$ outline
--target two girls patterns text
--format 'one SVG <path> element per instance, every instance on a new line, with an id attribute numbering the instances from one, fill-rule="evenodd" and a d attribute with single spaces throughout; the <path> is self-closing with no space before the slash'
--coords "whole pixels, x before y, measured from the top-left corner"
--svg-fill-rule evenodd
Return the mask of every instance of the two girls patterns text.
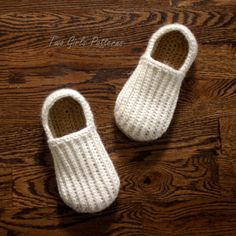
<path id="1" fill-rule="evenodd" d="M 90 37 L 86 36 L 78 37 L 74 35 L 67 38 L 68 37 L 62 37 L 55 35 L 53 35 L 50 40 L 49 45 L 49 47 L 64 47 L 69 49 L 74 48 L 81 48 L 90 47 L 103 48 L 120 47 L 124 45 L 124 41 L 119 41 L 111 40 L 107 38 L 99 38 L 98 36 L 94 36 Z"/>

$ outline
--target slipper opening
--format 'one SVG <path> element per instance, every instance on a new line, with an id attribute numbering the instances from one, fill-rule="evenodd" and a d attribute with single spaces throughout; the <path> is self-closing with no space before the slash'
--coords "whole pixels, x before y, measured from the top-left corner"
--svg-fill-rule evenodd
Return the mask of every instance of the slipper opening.
<path id="1" fill-rule="evenodd" d="M 154 46 L 154 48 L 151 55 L 153 59 L 158 61 L 171 67 L 177 70 L 181 68 L 185 61 L 188 55 L 189 47 L 189 46 L 188 42 L 186 38 L 180 31 L 176 30 L 175 31 L 171 31 L 165 34 L 157 40 Z"/>
<path id="2" fill-rule="evenodd" d="M 64 97 L 59 100 L 55 102 L 53 106 L 50 108 L 48 118 L 48 124 L 52 134 L 54 138 L 62 137 L 63 136 L 71 133 L 76 132 L 86 127 L 86 120 L 84 114 L 84 112 L 80 104 L 71 97 Z"/>

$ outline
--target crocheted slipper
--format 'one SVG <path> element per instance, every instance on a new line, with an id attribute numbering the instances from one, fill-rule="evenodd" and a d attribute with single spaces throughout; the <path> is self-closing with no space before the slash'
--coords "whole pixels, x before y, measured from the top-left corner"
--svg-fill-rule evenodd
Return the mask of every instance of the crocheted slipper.
<path id="1" fill-rule="evenodd" d="M 49 147 L 53 157 L 58 188 L 60 196 L 66 204 L 78 212 L 85 212 L 89 213 L 101 211 L 110 205 L 117 197 L 119 190 L 120 183 L 119 178 L 113 165 L 97 132 L 90 106 L 82 95 L 76 91 L 69 89 L 61 89 L 48 96 L 44 103 L 42 110 L 42 121 L 48 140 Z"/>
<path id="2" fill-rule="evenodd" d="M 189 29 L 182 25 L 178 24 L 171 24 L 163 27 L 153 34 L 149 42 L 146 50 L 133 73 L 119 94 L 116 101 L 114 113 L 117 126 L 129 137 L 137 141 L 150 141 L 159 138 L 167 129 L 171 121 L 177 102 L 182 81 L 193 62 L 197 54 L 197 42 L 194 36 Z"/>

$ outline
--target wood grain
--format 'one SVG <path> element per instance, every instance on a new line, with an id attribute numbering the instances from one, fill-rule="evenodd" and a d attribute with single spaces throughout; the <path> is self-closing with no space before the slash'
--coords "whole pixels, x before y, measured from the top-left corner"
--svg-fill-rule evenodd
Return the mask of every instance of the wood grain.
<path id="1" fill-rule="evenodd" d="M 224 8 L 216 8 L 214 12 L 205 10 L 197 11 L 194 9 L 168 9 L 164 12 L 160 10 L 145 11 L 125 9 L 114 10 L 112 9 L 77 11 L 78 16 L 62 14 L 45 13 L 17 14 L 3 14 L 0 18 L 0 23 L 2 34 L 0 45 L 3 51 L 8 51 L 23 49 L 26 47 L 31 49 L 44 48 L 50 44 L 53 35 L 59 36 L 63 39 L 68 39 L 68 36 L 74 35 L 78 37 L 86 36 L 87 37 L 100 36 L 102 39 L 108 37 L 113 40 L 121 40 L 127 45 L 136 45 L 140 44 L 145 40 L 149 38 L 151 32 L 155 31 L 161 24 L 177 22 L 187 25 L 192 29 L 194 33 L 198 34 L 198 41 L 202 43 L 214 44 L 219 43 L 235 43 L 234 33 L 235 25 L 235 11 Z M 135 34 L 135 38 L 131 36 Z M 207 29 L 207 34 L 204 33 Z"/>
<path id="2" fill-rule="evenodd" d="M 95 114 L 95 118 L 100 125 L 105 124 L 109 120 L 110 122 L 113 118 L 111 114 L 114 106 L 116 97 L 122 86 L 127 79 L 128 73 L 123 72 L 123 77 L 121 72 L 115 73 L 116 72 L 107 71 L 90 79 L 86 80 L 86 76 L 83 76 L 84 81 L 78 77 L 74 77 L 70 78 L 66 76 L 62 79 L 56 77 L 55 81 L 60 81 L 53 85 L 53 78 L 50 78 L 45 84 L 29 86 L 30 82 L 26 87 L 17 86 L 9 87 L 0 91 L 0 98 L 1 112 L 0 117 L 3 124 L 16 125 L 14 124 L 40 125 L 40 114 L 43 101 L 49 93 L 56 89 L 68 87 L 80 90 L 86 97 L 91 104 L 92 109 Z M 186 79 L 181 91 L 180 98 L 176 112 L 176 118 L 178 118 L 181 112 L 181 120 L 186 120 L 194 119 L 198 114 L 198 118 L 202 118 L 206 116 L 213 118 L 222 117 L 226 115 L 234 115 L 236 109 L 234 105 L 236 101 L 235 97 L 236 81 L 235 79 L 209 80 L 194 79 L 191 75 Z M 99 112 L 101 106 L 103 106 L 103 113 Z M 99 79 L 101 75 L 105 75 L 105 78 Z M 93 78 L 95 79 L 95 83 L 91 82 Z M 79 75 L 84 75 L 82 71 Z M 125 73 L 127 77 L 123 79 Z M 199 114 L 199 108 L 201 111 Z"/>
<path id="3" fill-rule="evenodd" d="M 224 117 L 220 119 L 220 128 L 221 138 L 222 152 L 219 159 L 220 165 L 220 180 L 222 187 L 222 192 L 225 196 L 235 198 L 236 196 L 236 186 L 235 182 L 236 174 L 236 144 L 235 140 L 236 136 L 235 134 L 236 126 L 236 116 L 227 116 L 229 117 Z"/>
<path id="4" fill-rule="evenodd" d="M 44 1 L 15 1 L 0 2 L 0 190 L 0 236 L 49 236 L 71 236 L 75 235 L 96 236 L 120 235 L 151 236 L 199 235 L 230 236 L 236 235 L 236 161 L 236 131 L 236 65 L 236 3 L 231 0 L 150 0 L 146 1 L 132 0 L 103 1 L 97 0 L 83 1 Z M 121 181 L 120 193 L 114 204 L 104 211 L 96 214 L 77 214 L 63 203 L 58 194 L 52 159 L 41 124 L 40 114 L 43 101 L 49 93 L 60 88 L 72 88 L 78 90 L 88 99 L 94 114 L 99 133 L 119 174 Z M 175 22 L 185 24 L 194 32 L 199 44 L 199 55 L 183 83 L 175 115 L 167 132 L 158 141 L 147 143 L 138 143 L 129 139 L 116 128 L 113 113 L 116 97 L 134 69 L 146 47 L 149 38 L 161 25 Z M 123 43 L 119 46 L 89 45 L 94 37 Z M 87 42 L 86 46 L 68 46 L 67 41 L 72 35 L 79 39 L 86 36 Z M 64 41 L 62 46 L 49 45 L 53 36 L 57 36 Z"/>
<path id="5" fill-rule="evenodd" d="M 200 200 L 188 202 L 188 201 L 183 200 L 181 201 L 173 201 L 168 203 L 148 202 L 143 203 L 144 230 L 146 233 L 146 235 L 164 235 L 162 236 L 179 235 L 214 235 L 218 236 L 225 235 L 235 235 L 236 225 L 235 223 L 236 219 L 236 207 L 235 202 L 228 201 L 214 200 Z"/>
<path id="6" fill-rule="evenodd" d="M 176 117 L 173 121 L 167 133 L 161 138 L 157 142 L 140 144 L 130 140 L 122 134 L 114 124 L 110 125 L 98 121 L 103 119 L 104 114 L 97 121 L 99 131 L 107 149 L 111 153 L 111 158 L 115 161 L 119 161 L 121 156 L 126 156 L 127 160 L 138 160 L 140 159 L 155 160 L 156 156 L 160 156 L 164 152 L 164 157 L 177 157 L 181 153 L 182 156 L 196 155 L 206 151 L 213 152 L 219 151 L 220 147 L 218 132 L 218 120 L 211 118 L 207 120 L 199 119 L 192 121 L 187 120 L 183 121 Z M 19 123 L 15 125 L 8 125 L 7 128 L 1 126 L 2 139 L 0 139 L 2 145 L 0 150 L 1 156 L 1 161 L 0 165 L 9 167 L 16 166 L 30 166 L 34 165 L 39 166 L 47 166 L 52 165 L 52 159 L 49 152 L 41 125 L 23 125 Z M 139 152 L 147 153 L 144 159 L 140 157 Z M 108 119 L 104 122 L 114 122 L 112 117 Z"/>
<path id="7" fill-rule="evenodd" d="M 48 235 L 49 232 L 52 235 L 78 235 L 78 231 L 82 235 L 126 235 L 130 236 L 137 235 L 142 235 L 141 212 L 141 204 L 133 204 L 119 203 L 119 202 L 102 212 L 94 214 L 77 214 L 69 208 L 64 206 L 56 207 L 26 208 L 22 207 L 22 208 L 5 209 L 1 211 L 0 216 L 1 216 L 0 229 L 10 229 L 8 234 L 14 234 L 22 236 L 25 235 L 31 235 L 35 236 Z"/>
<path id="8" fill-rule="evenodd" d="M 12 197 L 12 182 L 13 184 L 12 175 L 12 168 L 8 168 L 4 167 L 5 168 L 0 168 L 0 208 L 9 207 L 13 206 L 12 205 L 13 200 Z"/>
<path id="9" fill-rule="evenodd" d="M 175 1 L 179 8 L 180 7 L 189 7 L 187 6 L 202 7 L 200 6 L 206 7 L 223 6 L 223 7 L 227 5 L 228 6 L 236 6 L 236 3 L 234 1 L 228 0 L 184 0 L 178 1 L 179 0 Z"/>

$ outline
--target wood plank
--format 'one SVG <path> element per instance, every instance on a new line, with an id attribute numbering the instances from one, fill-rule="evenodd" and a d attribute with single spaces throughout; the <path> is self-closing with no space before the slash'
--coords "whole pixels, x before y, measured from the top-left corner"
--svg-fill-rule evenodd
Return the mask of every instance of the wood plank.
<path id="1" fill-rule="evenodd" d="M 45 166 L 51 162 L 51 158 L 47 158 L 50 151 L 44 148 L 47 147 L 46 140 L 44 139 L 42 127 L 28 126 L 24 126 L 12 127 L 8 126 L 8 129 L 4 129 L 4 126 L 0 126 L 1 134 L 0 140 L 2 144 L 0 148 L 0 165 L 4 167 L 5 166 L 9 166 L 13 167 L 19 165 L 25 165 L 27 162 L 27 165 L 33 165 L 31 164 L 40 165 L 42 162 Z"/>
<path id="2" fill-rule="evenodd" d="M 220 128 L 221 136 L 222 150 L 223 154 L 236 154 L 236 132 L 235 134 L 236 126 L 236 116 L 227 116 L 229 117 L 224 117 L 220 118 Z"/>
<path id="3" fill-rule="evenodd" d="M 50 167 L 29 166 L 28 168 L 16 167 L 13 170 L 13 190 L 14 188 L 13 197 L 13 208 L 21 208 L 28 207 L 26 208 L 47 207 L 56 207 L 60 205 L 65 205 L 60 198 L 57 188 L 53 165 L 51 163 Z"/>
<path id="4" fill-rule="evenodd" d="M 221 196 L 219 181 L 217 177 L 218 169 L 217 161 L 215 156 L 209 156 L 209 154 L 204 154 L 194 157 L 184 158 L 180 156 L 174 159 L 161 158 L 160 156 L 156 156 L 157 161 L 148 161 L 130 162 L 125 165 L 124 164 L 116 165 L 121 178 L 122 183 L 120 194 L 120 198 L 132 201 L 132 199 L 139 199 L 143 201 L 151 200 L 160 202 L 179 201 L 184 200 L 188 201 L 205 199 L 218 198 Z"/>
<path id="5" fill-rule="evenodd" d="M 113 160 L 115 160 L 125 156 L 131 160 L 137 159 L 138 161 L 142 153 L 147 154 L 144 159 L 153 160 L 159 155 L 173 158 L 177 157 L 177 153 L 188 158 L 188 155 L 196 155 L 203 152 L 216 152 L 219 148 L 218 119 L 199 119 L 182 121 L 175 118 L 168 131 L 162 138 L 155 142 L 141 144 L 128 139 L 122 132 L 120 132 L 113 122 L 114 117 L 103 114 L 103 115 L 97 117 L 98 130 L 105 145 Z M 1 126 L 0 129 L 0 141 L 2 145 L 0 148 L 0 165 L 12 167 L 17 166 L 30 166 L 32 165 L 47 166 L 52 164 L 50 155 L 46 141 L 45 135 L 41 124 L 35 125 L 21 125 L 8 125 L 7 128 Z"/>
<path id="6" fill-rule="evenodd" d="M 127 45 L 137 45 L 146 41 L 151 36 L 149 32 L 155 32 L 162 24 L 178 22 L 187 25 L 197 36 L 199 43 L 217 44 L 221 43 L 235 43 L 234 30 L 235 9 L 217 8 L 209 11 L 205 8 L 200 10 L 192 9 L 177 9 L 167 8 L 165 11 L 152 9 L 151 11 L 128 9 L 120 9 L 116 10 L 110 9 L 92 9 L 85 11 L 82 9 L 77 9 L 75 16 L 71 13 L 67 14 L 39 13 L 12 13 L 0 15 L 0 23 L 2 35 L 0 42 L 1 51 L 8 51 L 13 52 L 17 49 L 28 49 L 26 53 L 33 49 L 45 49 L 51 41 L 53 35 L 58 36 L 67 41 L 69 37 L 74 35 L 80 38 L 84 36 L 91 42 L 91 37 L 97 36 L 100 38 L 107 38 L 114 41 L 122 41 Z"/>
<path id="7" fill-rule="evenodd" d="M 227 197 L 231 197 L 229 198 L 234 199 L 236 198 L 236 187 L 235 183 L 236 173 L 236 132 L 235 134 L 236 126 L 236 116 L 230 116 L 228 117 L 224 117 L 219 119 L 220 126 L 221 148 L 222 151 L 219 160 L 219 165 L 220 181 L 222 188 L 222 194 Z"/>
<path id="8" fill-rule="evenodd" d="M 216 157 L 208 153 L 204 153 L 197 156 L 193 156 L 188 158 L 180 156 L 174 159 L 162 158 L 156 155 L 156 161 L 125 161 L 114 161 L 115 166 L 121 179 L 121 186 L 118 200 L 133 202 L 149 200 L 153 200 L 161 202 L 167 202 L 171 200 L 189 200 L 218 198 L 221 194 L 218 176 L 218 167 Z M 64 204 L 60 198 L 56 186 L 56 182 L 53 168 L 39 167 L 14 167 L 13 190 L 13 206 L 19 208 L 25 207 L 29 208 L 44 207 L 54 207 Z"/>
<path id="9" fill-rule="evenodd" d="M 55 208 L 50 207 L 40 208 L 18 208 L 6 209 L 1 211 L 0 228 L 8 230 L 9 234 L 22 236 L 25 235 L 31 235 L 36 236 L 47 235 L 50 231 L 50 235 L 61 235 L 65 236 L 81 234 L 82 235 L 96 235 L 100 236 L 105 235 L 120 235 L 139 236 L 143 235 L 142 231 L 141 216 L 142 218 L 141 204 L 137 203 L 121 203 L 113 204 L 113 205 L 104 211 L 94 214 L 79 214 L 75 212 L 67 207 L 62 206 Z"/>
<path id="10" fill-rule="evenodd" d="M 113 111 L 115 102 L 117 95 L 126 81 L 128 76 L 124 79 L 118 79 L 123 73 L 118 70 L 117 73 L 109 71 L 105 73 L 106 77 L 101 76 L 94 77 L 95 81 L 89 80 L 80 82 L 80 78 L 70 78 L 66 79 L 61 78 L 61 85 L 53 85 L 53 78 L 48 79 L 45 85 L 28 87 L 9 88 L 0 90 L 0 104 L 1 108 L 0 117 L 2 121 L 2 124 L 15 125 L 20 125 L 24 124 L 33 125 L 38 125 L 41 123 L 40 118 L 41 108 L 44 100 L 50 92 L 60 88 L 67 87 L 77 89 L 88 99 L 95 114 L 95 118 L 99 125 L 105 125 L 106 122 L 110 122 L 109 125 L 113 124 Z M 236 98 L 234 94 L 236 87 L 236 80 L 200 80 L 190 75 L 184 82 L 181 91 L 175 115 L 176 119 L 184 121 L 189 121 L 197 118 L 199 119 L 206 118 L 216 118 L 236 114 L 234 103 L 236 102 Z M 102 105 L 103 111 L 101 114 L 100 109 Z"/>
<path id="11" fill-rule="evenodd" d="M 24 207 L 30 208 L 43 207 L 56 207 L 61 205 L 65 205 L 61 199 L 58 192 L 56 182 L 53 165 L 47 167 L 30 166 L 25 168 L 19 167 L 14 167 L 13 178 L 13 207 L 21 208 Z M 132 169 L 133 167 L 130 162 L 127 166 L 115 164 L 117 170 L 120 174 L 121 180 L 121 188 L 120 193 L 118 197 L 118 201 L 122 200 L 126 200 L 130 199 L 129 203 L 130 202 L 135 202 L 140 201 L 144 198 L 142 192 L 142 187 L 137 183 L 134 182 L 138 180 L 139 176 Z M 142 172 L 143 171 L 139 166 L 139 171 Z"/>
<path id="12" fill-rule="evenodd" d="M 232 7 L 236 7 L 236 5 L 235 1 L 229 0 L 209 0 L 205 1 L 199 0 L 183 0 L 179 1 L 177 0 L 176 6 L 181 7 L 190 7 L 188 6 L 195 7 L 210 7 L 221 6 L 226 7 L 224 6 Z"/>
<path id="13" fill-rule="evenodd" d="M 12 168 L 1 167 L 0 170 L 0 208 L 11 207 L 12 205 Z"/>
<path id="14" fill-rule="evenodd" d="M 177 235 L 175 236 L 200 235 L 206 236 L 213 235 L 217 236 L 228 235 L 235 235 L 236 231 L 236 202 L 227 201 L 219 200 L 203 200 L 191 201 L 191 202 L 182 200 L 184 201 L 172 201 L 168 203 L 148 202 L 143 203 L 143 214 L 144 220 L 143 222 L 145 235 L 151 236 L 158 235 L 166 236 Z"/>
<path id="15" fill-rule="evenodd" d="M 25 53 L 25 49 L 15 51 L 9 54 L 1 52 L 3 57 L 8 57 L 8 62 L 4 59 L 5 66 L 2 71 L 0 77 L 0 84 L 2 88 L 13 88 L 32 87 L 40 85 L 55 85 L 61 86 L 78 82 L 90 81 L 94 85 L 95 82 L 111 81 L 115 83 L 118 79 L 118 85 L 124 79 L 128 79 L 129 75 L 136 66 L 140 57 L 144 53 L 149 35 L 143 44 L 129 45 L 124 44 L 122 47 L 117 47 L 101 49 L 92 47 L 68 49 L 64 48 L 53 49 L 48 47 L 31 50 Z M 235 53 L 231 44 L 224 44 L 218 45 L 216 51 L 214 45 L 199 45 L 199 51 L 197 59 L 190 71 L 190 76 L 202 80 L 229 80 L 234 80 L 236 77 L 236 70 L 234 65 L 235 57 Z"/>
<path id="16" fill-rule="evenodd" d="M 169 0 L 150 0 L 145 2 L 145 3 L 133 0 L 117 0 L 115 3 L 111 0 L 107 0 L 106 2 L 99 0 L 90 0 L 88 5 L 88 1 L 84 0 L 80 1 L 71 0 L 69 5 L 66 0 L 59 1 L 53 0 L 49 2 L 47 1 L 43 1 L 39 2 L 35 0 L 29 1 L 25 0 L 18 3 L 17 1 L 17 8 L 19 12 L 35 12 L 48 11 L 52 12 L 71 11 L 77 10 L 82 8 L 84 11 L 88 10 L 92 8 L 98 9 L 111 8 L 118 9 L 126 7 L 129 8 L 153 8 L 153 6 L 167 7 L 171 5 Z M 15 1 L 10 1 L 12 2 L 7 2 L 1 3 L 1 12 L 12 12 L 16 9 L 15 6 Z"/>
<path id="17" fill-rule="evenodd" d="M 114 1 L 109 0 L 105 2 L 98 0 L 90 0 L 88 5 L 88 2 L 84 0 L 78 2 L 74 0 L 70 1 L 69 5 L 67 1 L 58 1 L 60 2 L 54 0 L 49 2 L 47 1 L 43 1 L 39 2 L 35 0 L 31 1 L 23 0 L 25 1 L 17 2 L 17 6 L 18 12 L 37 12 L 48 11 L 57 13 L 62 11 L 66 12 L 70 11 L 74 11 L 82 8 L 85 12 L 86 11 L 92 8 L 100 9 L 109 8 L 118 9 L 123 8 L 140 9 L 153 9 L 154 6 L 158 6 L 159 8 L 178 7 L 194 7 L 203 8 L 210 7 L 212 8 L 216 6 L 225 7 L 229 7 L 234 8 L 236 5 L 233 0 L 204 0 L 206 1 L 198 0 L 149 0 L 144 3 L 140 1 L 130 0 L 132 1 L 122 0 L 117 0 L 115 4 Z M 1 13 L 14 12 L 15 10 L 15 1 L 9 1 L 11 2 L 6 1 L 6 2 L 1 3 Z"/>

